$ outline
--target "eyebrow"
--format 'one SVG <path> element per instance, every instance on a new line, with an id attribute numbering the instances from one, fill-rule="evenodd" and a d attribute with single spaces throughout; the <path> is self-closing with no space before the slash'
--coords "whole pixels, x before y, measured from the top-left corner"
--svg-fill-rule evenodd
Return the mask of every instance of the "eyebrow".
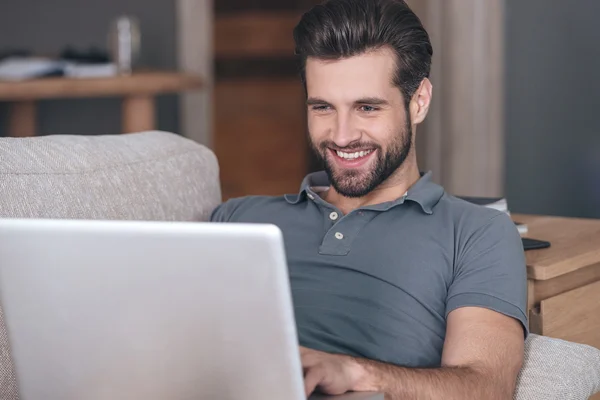
<path id="1" fill-rule="evenodd" d="M 359 104 L 380 105 L 389 105 L 388 101 L 384 99 L 376 97 L 365 97 L 359 99 L 354 102 L 354 104 Z M 311 105 L 330 105 L 330 103 L 320 98 L 311 97 L 307 99 L 306 104 L 310 106 Z"/>
<path id="2" fill-rule="evenodd" d="M 379 105 L 389 105 L 388 101 L 384 99 L 375 97 L 367 97 L 359 99 L 354 103 L 356 104 L 360 104 Z"/>
<path id="3" fill-rule="evenodd" d="M 310 106 L 311 105 L 324 105 L 324 104 L 328 105 L 330 104 L 326 101 L 322 99 L 318 98 L 311 97 L 307 99 L 306 104 Z"/>

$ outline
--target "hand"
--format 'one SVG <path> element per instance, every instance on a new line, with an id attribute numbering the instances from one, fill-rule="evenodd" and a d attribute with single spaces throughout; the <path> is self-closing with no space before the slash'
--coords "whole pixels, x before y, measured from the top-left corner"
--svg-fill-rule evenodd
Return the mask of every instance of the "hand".
<path id="1" fill-rule="evenodd" d="M 304 373 L 304 377 L 305 391 L 307 396 L 311 395 L 317 387 L 325 394 L 332 395 L 339 395 L 353 390 L 360 375 L 360 365 L 350 356 L 331 354 L 310 349 L 304 347 L 300 347 L 301 361 Z"/>

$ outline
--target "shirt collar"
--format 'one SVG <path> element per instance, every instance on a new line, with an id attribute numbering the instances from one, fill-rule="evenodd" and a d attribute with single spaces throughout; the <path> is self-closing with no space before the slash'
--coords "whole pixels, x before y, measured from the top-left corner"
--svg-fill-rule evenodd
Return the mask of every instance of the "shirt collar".
<path id="1" fill-rule="evenodd" d="M 442 187 L 431 181 L 432 175 L 431 171 L 425 173 L 421 173 L 421 178 L 409 189 L 405 195 L 398 199 L 393 201 L 365 207 L 363 208 L 380 211 L 384 211 L 404 203 L 406 201 L 412 201 L 420 205 L 421 209 L 428 214 L 433 214 L 433 209 L 445 192 Z M 307 197 L 313 199 L 318 196 L 314 188 L 321 187 L 329 187 L 330 185 L 327 175 L 325 171 L 320 171 L 307 175 L 303 180 L 298 194 L 288 195 L 284 196 L 286 201 L 291 204 L 297 204 L 306 200 Z"/>

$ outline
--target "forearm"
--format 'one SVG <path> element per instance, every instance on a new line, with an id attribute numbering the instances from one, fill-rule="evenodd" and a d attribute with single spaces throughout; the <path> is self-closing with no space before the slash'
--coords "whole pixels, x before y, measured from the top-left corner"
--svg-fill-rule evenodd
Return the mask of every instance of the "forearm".
<path id="1" fill-rule="evenodd" d="M 387 400 L 438 399 L 443 398 L 449 400 L 468 400 L 473 399 L 508 400 L 512 398 L 511 385 L 502 381 L 501 377 L 486 373 L 481 370 L 469 367 L 446 367 L 431 369 L 418 369 L 406 368 L 357 358 L 358 367 L 356 391 L 373 391 L 384 392 Z"/>

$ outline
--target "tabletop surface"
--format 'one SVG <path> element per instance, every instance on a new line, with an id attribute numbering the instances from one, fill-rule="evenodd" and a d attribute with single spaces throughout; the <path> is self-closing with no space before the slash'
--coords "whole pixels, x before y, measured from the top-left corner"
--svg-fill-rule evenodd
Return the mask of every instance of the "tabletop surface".
<path id="1" fill-rule="evenodd" d="M 116 96 L 147 95 L 152 95 L 164 93 L 170 93 L 201 88 L 203 84 L 202 78 L 193 74 L 171 71 L 152 71 L 150 72 L 136 72 L 130 75 L 122 75 L 111 77 L 87 78 L 76 78 L 54 77 L 34 79 L 15 82 L 5 81 L 0 81 L 0 101 L 21 101 L 45 99 Z"/>
<path id="2" fill-rule="evenodd" d="M 513 214 L 512 217 L 514 221 L 526 223 L 528 227 L 528 231 L 523 237 L 548 241 L 552 244 L 549 248 L 538 250 L 527 250 L 526 255 L 528 278 L 538 280 L 546 280 L 596 264 L 600 264 L 600 219 L 586 219 L 531 215 Z"/>

